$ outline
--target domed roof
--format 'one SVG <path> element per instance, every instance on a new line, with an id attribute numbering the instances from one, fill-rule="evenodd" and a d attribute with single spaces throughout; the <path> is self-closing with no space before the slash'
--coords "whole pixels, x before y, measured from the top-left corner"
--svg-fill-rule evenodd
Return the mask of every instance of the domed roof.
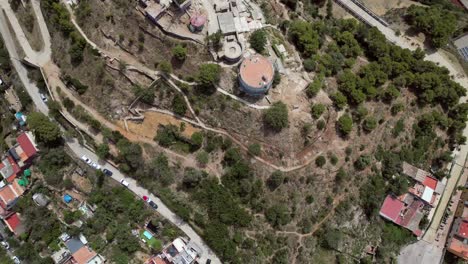
<path id="1" fill-rule="evenodd" d="M 206 22 L 206 17 L 202 15 L 196 15 L 192 17 L 190 21 L 191 25 L 197 27 L 203 26 Z"/>

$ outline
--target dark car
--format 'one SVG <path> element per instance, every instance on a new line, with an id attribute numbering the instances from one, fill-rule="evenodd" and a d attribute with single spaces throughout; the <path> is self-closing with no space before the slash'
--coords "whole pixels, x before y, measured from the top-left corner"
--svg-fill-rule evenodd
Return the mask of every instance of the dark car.
<path id="1" fill-rule="evenodd" d="M 110 170 L 106 169 L 103 169 L 103 173 L 108 176 L 112 176 L 113 174 Z"/>
<path id="2" fill-rule="evenodd" d="M 206 264 L 210 264 L 211 263 L 211 259 L 207 259 Z"/>
<path id="3" fill-rule="evenodd" d="M 154 203 L 151 199 L 150 201 L 149 199 L 148 204 L 155 209 L 159 208 L 158 207 L 156 203 Z"/>

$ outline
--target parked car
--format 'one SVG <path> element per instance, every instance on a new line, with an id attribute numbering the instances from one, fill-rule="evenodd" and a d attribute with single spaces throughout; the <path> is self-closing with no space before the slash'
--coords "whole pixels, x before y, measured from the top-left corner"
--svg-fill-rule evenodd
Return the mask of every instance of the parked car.
<path id="1" fill-rule="evenodd" d="M 153 201 L 149 199 L 148 203 L 152 208 L 157 209 L 158 208 L 157 204 L 153 202 Z"/>
<path id="2" fill-rule="evenodd" d="M 121 179 L 120 182 L 122 185 L 128 188 L 129 187 L 129 183 L 126 181 L 124 180 L 126 179 Z"/>
<path id="3" fill-rule="evenodd" d="M 96 169 L 99 170 L 101 169 L 101 166 L 98 164 L 94 162 L 92 162 L 91 166 Z"/>
<path id="4" fill-rule="evenodd" d="M 2 234 L 0 234 L 0 241 L 4 241 L 5 240 Z"/>
<path id="5" fill-rule="evenodd" d="M 206 264 L 210 264 L 211 263 L 211 259 L 207 259 Z"/>
<path id="6" fill-rule="evenodd" d="M 42 93 L 41 92 L 40 96 L 43 102 L 46 103 L 47 103 L 48 100 L 46 96 Z"/>
<path id="7" fill-rule="evenodd" d="M 21 262 L 17 256 L 13 256 L 13 258 L 12 258 L 15 264 L 20 264 Z"/>
<path id="8" fill-rule="evenodd" d="M 9 249 L 10 247 L 8 243 L 9 242 L 3 241 L 1 242 L 0 243 L 5 249 Z"/>
<path id="9" fill-rule="evenodd" d="M 84 154 L 81 158 L 84 162 L 89 163 L 87 162 L 91 160 L 86 156 Z"/>
<path id="10" fill-rule="evenodd" d="M 104 174 L 108 176 L 112 176 L 114 174 L 109 170 L 104 168 L 103 171 Z"/>
<path id="11" fill-rule="evenodd" d="M 144 195 L 143 194 L 142 199 L 147 202 L 149 199 L 149 197 Z"/>

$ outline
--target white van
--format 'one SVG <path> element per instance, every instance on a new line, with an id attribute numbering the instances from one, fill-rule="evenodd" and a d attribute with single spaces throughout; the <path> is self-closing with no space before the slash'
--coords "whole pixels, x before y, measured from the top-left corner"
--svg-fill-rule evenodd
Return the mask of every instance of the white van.
<path id="1" fill-rule="evenodd" d="M 121 179 L 120 182 L 122 185 L 128 188 L 129 187 L 129 183 L 126 181 L 124 180 L 126 179 Z"/>

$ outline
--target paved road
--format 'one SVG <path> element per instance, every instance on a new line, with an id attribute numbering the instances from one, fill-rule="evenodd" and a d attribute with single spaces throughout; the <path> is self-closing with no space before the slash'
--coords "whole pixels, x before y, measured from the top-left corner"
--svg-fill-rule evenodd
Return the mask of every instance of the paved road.
<path id="1" fill-rule="evenodd" d="M 51 53 L 50 46 L 48 48 L 44 47 L 39 51 L 35 51 L 30 45 L 23 31 L 17 18 L 10 5 L 8 0 L 0 0 L 0 6 L 5 12 L 17 38 L 20 43 L 25 54 L 27 58 L 32 59 L 40 65 L 42 65 L 50 60 Z M 35 1 L 31 1 L 33 4 L 33 8 L 36 12 L 36 9 L 40 10 L 39 3 Z M 39 25 L 42 23 L 45 25 L 45 23 L 43 19 L 42 14 L 40 14 L 42 21 L 38 17 Z M 43 28 L 44 27 L 40 27 L 42 32 Z"/>
<path id="2" fill-rule="evenodd" d="M 39 95 L 39 90 L 37 86 L 28 78 L 28 72 L 24 65 L 20 62 L 20 58 L 16 49 L 15 44 L 12 38 L 11 32 L 9 31 L 8 26 L 6 22 L 6 18 L 2 12 L 0 12 L 0 31 L 2 34 L 5 45 L 10 54 L 11 60 L 13 66 L 17 72 L 20 79 L 24 87 L 31 97 L 37 109 L 41 112 L 48 114 L 48 109 L 46 104 L 42 100 Z"/>
<path id="3" fill-rule="evenodd" d="M 147 195 L 156 202 L 159 206 L 157 210 L 162 216 L 166 218 L 181 229 L 190 239 L 202 249 L 200 261 L 203 264 L 208 258 L 212 260 L 212 263 L 222 263 L 219 259 L 204 242 L 200 236 L 186 223 L 182 221 L 179 217 L 169 210 L 169 208 L 162 203 L 161 200 L 142 187 L 138 186 L 136 181 L 130 178 L 125 178 L 130 184 L 129 189 L 134 192 L 137 196 Z M 12 63 L 26 89 L 32 98 L 37 110 L 45 114 L 49 111 L 47 105 L 43 103 L 40 97 L 39 90 L 36 85 L 29 80 L 26 69 L 19 60 L 17 51 L 13 41 L 13 37 L 6 23 L 6 17 L 0 12 L 0 30 L 8 50 L 12 59 Z M 86 148 L 80 145 L 76 139 L 67 139 L 66 143 L 76 156 L 80 157 L 85 155 L 96 161 L 98 160 L 97 155 Z M 29 59 L 40 65 L 44 65 L 50 62 L 50 45 L 44 45 L 49 52 L 39 52 L 31 53 Z M 107 168 L 113 172 L 112 178 L 118 181 L 126 176 L 111 165 L 106 162 L 102 164 L 103 168 Z M 46 42 L 50 43 L 50 38 L 46 28 L 41 27 L 41 33 L 45 35 Z M 23 30 L 18 25 L 12 24 L 15 33 Z M 33 5 L 35 11 L 40 13 L 40 8 L 36 2 Z M 49 59 L 45 61 L 42 54 L 49 54 Z M 38 20 L 44 20 L 41 14 L 38 16 Z M 1 6 L 4 1 L 2 0 L 0 3 Z M 39 24 L 46 25 L 40 21 Z M 23 48 L 28 45 L 22 45 Z"/>

